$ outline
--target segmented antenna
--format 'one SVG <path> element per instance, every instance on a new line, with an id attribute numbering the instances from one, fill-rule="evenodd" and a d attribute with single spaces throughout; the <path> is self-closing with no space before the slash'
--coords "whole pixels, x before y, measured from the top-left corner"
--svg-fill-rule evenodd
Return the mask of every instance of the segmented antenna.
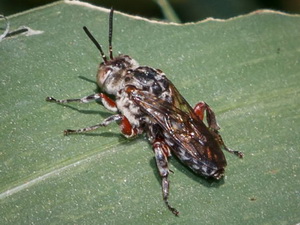
<path id="1" fill-rule="evenodd" d="M 93 36 L 87 28 L 88 27 L 84 26 L 83 29 L 92 42 L 93 42 L 100 52 L 103 60 L 105 64 L 107 62 L 107 58 L 102 49 L 101 46 Z"/>
<path id="2" fill-rule="evenodd" d="M 112 7 L 110 12 L 109 19 L 109 53 L 110 59 L 113 59 L 112 41 L 113 25 L 113 14 L 114 10 Z"/>

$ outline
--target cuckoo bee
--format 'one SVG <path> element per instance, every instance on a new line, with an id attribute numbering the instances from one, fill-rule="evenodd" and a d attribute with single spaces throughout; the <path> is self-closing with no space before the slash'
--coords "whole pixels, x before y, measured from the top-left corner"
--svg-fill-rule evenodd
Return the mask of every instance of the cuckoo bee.
<path id="1" fill-rule="evenodd" d="M 163 199 L 168 209 L 177 216 L 180 212 L 170 205 L 168 200 L 169 192 L 169 183 L 168 176 L 171 170 L 168 167 L 168 159 L 173 153 L 185 165 L 198 174 L 205 177 L 211 177 L 217 179 L 223 178 L 226 165 L 226 160 L 224 155 L 222 149 L 234 154 L 241 158 L 243 157 L 243 153 L 229 149 L 225 145 L 219 132 L 219 127 L 217 123 L 215 115 L 209 105 L 204 102 L 199 102 L 193 109 L 183 97 L 172 83 L 161 70 L 146 66 L 140 66 L 137 61 L 127 55 L 119 55 L 114 58 L 112 47 L 113 13 L 113 8 L 109 16 L 109 58 L 105 55 L 100 45 L 85 26 L 83 28 L 85 32 L 100 52 L 103 62 L 100 63 L 96 77 L 97 83 L 103 92 L 90 95 L 82 98 L 72 99 L 58 100 L 52 97 L 46 97 L 47 101 L 62 104 L 73 102 L 87 103 L 93 100 L 100 100 L 105 108 L 116 113 L 107 118 L 102 122 L 93 126 L 75 130 L 68 129 L 64 131 L 65 135 L 90 131 L 106 126 L 113 122 L 118 122 L 122 133 L 127 137 L 132 137 L 145 132 L 153 149 L 154 155 L 160 176 L 162 180 L 161 186 L 162 186 Z M 206 116 L 206 123 L 202 122 Z"/>

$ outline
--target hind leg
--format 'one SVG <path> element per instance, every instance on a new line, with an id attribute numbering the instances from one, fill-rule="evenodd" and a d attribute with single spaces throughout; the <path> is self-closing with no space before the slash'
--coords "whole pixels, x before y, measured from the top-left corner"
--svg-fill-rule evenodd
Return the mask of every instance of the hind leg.
<path id="1" fill-rule="evenodd" d="M 218 131 L 220 128 L 217 122 L 215 114 L 208 104 L 202 101 L 201 101 L 194 107 L 194 111 L 197 116 L 203 121 L 205 112 L 206 114 L 206 120 L 209 128 L 211 132 L 214 136 L 216 141 L 219 143 L 220 147 L 229 152 L 233 154 L 234 154 L 240 158 L 243 158 L 244 154 L 242 152 L 233 150 L 227 147 L 224 142 L 221 136 Z"/>

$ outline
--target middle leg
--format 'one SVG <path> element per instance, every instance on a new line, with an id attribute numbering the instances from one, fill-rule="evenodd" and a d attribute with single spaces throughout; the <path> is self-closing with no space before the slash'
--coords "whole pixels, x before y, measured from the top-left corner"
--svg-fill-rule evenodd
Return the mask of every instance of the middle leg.
<path id="1" fill-rule="evenodd" d="M 179 212 L 175 208 L 170 205 L 168 200 L 169 192 L 169 187 L 170 183 L 168 179 L 169 172 L 168 165 L 168 157 L 170 156 L 170 152 L 169 148 L 163 141 L 159 140 L 155 140 L 153 144 L 153 148 L 155 155 L 156 162 L 160 175 L 162 179 L 162 187 L 163 199 L 165 203 L 168 208 L 174 215 L 178 216 Z"/>
<path id="2" fill-rule="evenodd" d="M 101 127 L 104 127 L 108 125 L 112 122 L 116 122 L 122 119 L 122 115 L 120 114 L 116 114 L 107 118 L 101 123 L 88 127 L 74 130 L 70 129 L 64 130 L 64 135 L 67 135 L 71 133 L 82 133 L 95 130 Z"/>
<path id="3" fill-rule="evenodd" d="M 71 133 L 82 133 L 92 131 L 97 129 L 101 127 L 104 127 L 108 125 L 113 122 L 116 122 L 121 121 L 120 124 L 121 131 L 124 136 L 128 138 L 130 138 L 136 136 L 139 132 L 139 130 L 131 125 L 127 118 L 124 116 L 120 114 L 116 114 L 107 118 L 102 122 L 98 124 L 88 127 L 74 130 L 70 129 L 64 130 L 64 135 L 67 135 Z"/>

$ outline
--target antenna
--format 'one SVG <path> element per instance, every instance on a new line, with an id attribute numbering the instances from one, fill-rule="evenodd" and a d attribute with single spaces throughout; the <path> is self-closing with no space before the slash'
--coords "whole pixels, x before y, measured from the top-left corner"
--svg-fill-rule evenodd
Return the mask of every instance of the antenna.
<path id="1" fill-rule="evenodd" d="M 113 14 L 114 10 L 112 7 L 109 15 L 109 55 L 110 59 L 113 59 L 112 41 L 113 25 Z"/>
<path id="2" fill-rule="evenodd" d="M 107 62 L 107 58 L 102 49 L 101 46 L 93 36 L 87 28 L 88 27 L 84 26 L 83 29 L 92 42 L 93 42 L 100 52 L 103 60 L 105 64 Z"/>

